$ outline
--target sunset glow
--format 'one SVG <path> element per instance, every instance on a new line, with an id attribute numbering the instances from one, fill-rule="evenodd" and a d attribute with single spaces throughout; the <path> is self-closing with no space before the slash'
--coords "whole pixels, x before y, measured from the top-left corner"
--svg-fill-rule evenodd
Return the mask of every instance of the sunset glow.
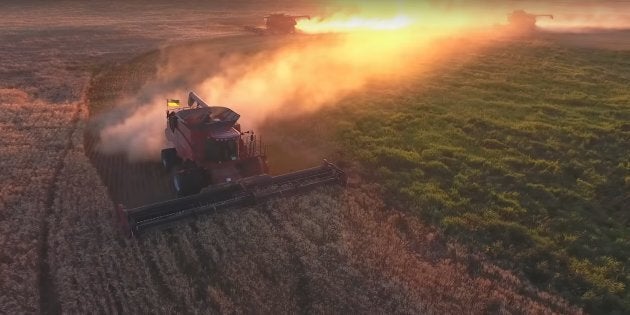
<path id="1" fill-rule="evenodd" d="M 357 16 L 346 17 L 334 16 L 330 18 L 323 18 L 317 17 L 309 20 L 305 19 L 299 20 L 296 28 L 306 33 L 329 33 L 340 32 L 363 31 L 394 30 L 402 29 L 408 27 L 414 23 L 411 17 L 401 15 L 389 18 L 368 18 Z"/>

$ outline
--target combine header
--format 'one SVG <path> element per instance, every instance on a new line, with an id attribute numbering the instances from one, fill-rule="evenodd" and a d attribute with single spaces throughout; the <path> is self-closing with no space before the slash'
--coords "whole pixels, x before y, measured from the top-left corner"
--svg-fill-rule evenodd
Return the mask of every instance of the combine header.
<path id="1" fill-rule="evenodd" d="M 149 228 L 167 225 L 180 219 L 194 217 L 198 215 L 224 209 L 253 205 L 275 197 L 295 195 L 323 185 L 338 183 L 345 186 L 347 178 L 344 172 L 333 164 L 325 160 L 321 166 L 273 177 L 269 176 L 265 150 L 262 141 L 256 139 L 253 131 L 242 132 L 237 121 L 240 116 L 229 108 L 209 106 L 192 91 L 188 100 L 188 108 L 184 109 L 180 108 L 179 101 L 171 100 L 167 101 L 171 110 L 167 110 L 167 120 L 166 137 L 175 147 L 162 150 L 162 163 L 165 169 L 173 172 L 173 186 L 179 198 L 132 209 L 125 209 L 121 204 L 116 208 L 115 215 L 119 225 L 126 235 L 135 236 Z M 199 193 L 206 186 L 210 187 Z"/>

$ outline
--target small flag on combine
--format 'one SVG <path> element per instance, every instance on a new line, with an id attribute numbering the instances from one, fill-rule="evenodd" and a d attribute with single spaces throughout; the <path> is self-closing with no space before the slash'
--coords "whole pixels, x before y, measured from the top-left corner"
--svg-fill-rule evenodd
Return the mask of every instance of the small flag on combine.
<path id="1" fill-rule="evenodd" d="M 171 99 L 167 99 L 167 107 L 172 108 L 176 107 L 180 107 L 180 102 L 179 100 Z"/>

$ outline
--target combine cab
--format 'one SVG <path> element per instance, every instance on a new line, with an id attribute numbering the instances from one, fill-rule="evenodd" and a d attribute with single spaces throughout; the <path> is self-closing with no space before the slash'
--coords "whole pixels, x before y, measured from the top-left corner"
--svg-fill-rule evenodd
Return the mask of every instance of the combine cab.
<path id="1" fill-rule="evenodd" d="M 310 16 L 302 15 L 304 16 L 295 16 L 284 14 L 272 14 L 265 17 L 265 28 L 248 26 L 245 29 L 253 32 L 260 35 L 275 34 L 294 34 L 296 31 L 297 20 L 302 19 L 310 19 Z"/>
<path id="2" fill-rule="evenodd" d="M 161 153 L 162 164 L 166 170 L 173 172 L 173 187 L 179 198 L 133 209 L 126 209 L 120 204 L 116 209 L 116 219 L 126 235 L 133 236 L 151 227 L 162 226 L 180 219 L 216 210 L 252 205 L 277 196 L 284 196 L 299 193 L 325 184 L 338 183 L 345 185 L 347 175 L 340 169 L 326 160 L 321 166 L 273 177 L 268 175 L 265 147 L 252 131 L 242 132 L 238 120 L 240 115 L 225 107 L 209 106 L 192 91 L 188 99 L 188 108 L 167 110 L 167 120 L 166 137 L 175 147 L 163 149 Z M 179 107 L 179 101 L 168 101 L 176 102 L 174 107 Z"/>

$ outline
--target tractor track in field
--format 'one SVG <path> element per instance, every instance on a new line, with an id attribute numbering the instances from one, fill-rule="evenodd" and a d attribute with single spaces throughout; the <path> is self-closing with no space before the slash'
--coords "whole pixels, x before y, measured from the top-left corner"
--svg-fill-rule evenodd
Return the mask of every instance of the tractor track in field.
<path id="1" fill-rule="evenodd" d="M 61 313 L 61 307 L 48 261 L 48 249 L 49 222 L 53 214 L 53 209 L 55 200 L 55 196 L 58 190 L 58 182 L 63 169 L 65 160 L 73 145 L 72 140 L 72 136 L 77 130 L 79 126 L 80 114 L 85 103 L 85 98 L 76 103 L 75 109 L 70 120 L 70 126 L 67 133 L 67 141 L 54 168 L 53 174 L 50 185 L 46 191 L 46 198 L 44 204 L 44 212 L 42 222 L 42 226 L 40 230 L 39 264 L 38 284 L 40 303 L 40 313 L 45 314 L 57 314 Z"/>
<path id="2" fill-rule="evenodd" d="M 312 303 L 311 294 L 309 286 L 310 279 L 307 275 L 307 269 L 304 263 L 300 257 L 300 253 L 282 221 L 272 210 L 265 206 L 263 212 L 272 225 L 277 228 L 279 236 L 286 240 L 287 244 L 290 244 L 288 251 L 291 257 L 291 263 L 295 268 L 295 272 L 298 276 L 295 286 L 296 301 L 300 314 L 307 314 L 311 312 L 313 301 Z"/>
<path id="3" fill-rule="evenodd" d="M 207 289 L 213 282 L 219 282 L 220 278 L 212 276 L 217 272 L 216 262 L 203 244 L 198 236 L 199 228 L 197 222 L 193 221 L 189 223 L 193 237 L 187 237 L 190 244 L 199 264 L 197 276 L 195 280 L 198 290 Z M 208 307 L 215 311 L 220 312 L 220 306 L 210 300 L 211 301 L 207 301 Z"/>
<path id="4" fill-rule="evenodd" d="M 152 281 L 159 294 L 160 298 L 170 302 L 175 308 L 175 313 L 183 313 L 186 309 L 185 301 L 178 301 L 178 295 L 168 283 L 167 278 L 164 277 L 163 270 L 165 270 L 160 261 L 161 256 L 156 251 L 147 249 L 146 247 L 141 247 L 141 253 L 145 258 L 145 262 L 150 272 L 151 281 Z"/>

